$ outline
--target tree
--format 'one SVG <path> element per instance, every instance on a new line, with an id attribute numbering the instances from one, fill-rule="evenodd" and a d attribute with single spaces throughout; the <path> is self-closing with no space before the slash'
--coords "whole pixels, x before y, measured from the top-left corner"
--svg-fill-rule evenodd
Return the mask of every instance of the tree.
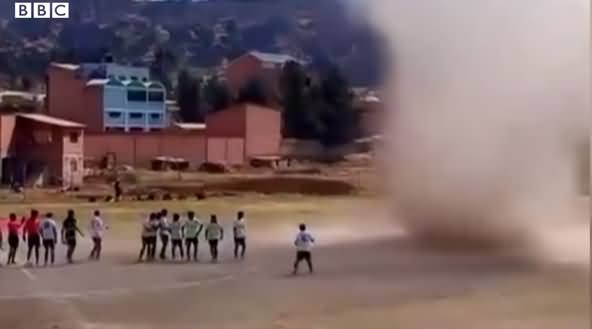
<path id="1" fill-rule="evenodd" d="M 178 59 L 175 53 L 169 49 L 165 47 L 159 46 L 155 51 L 154 55 L 154 59 L 150 67 L 151 75 L 164 84 L 167 90 L 171 90 L 172 86 L 169 76 L 169 72 L 174 71 L 176 68 L 178 63 Z"/>
<path id="2" fill-rule="evenodd" d="M 20 79 L 20 88 L 24 91 L 31 91 L 33 88 L 33 82 L 29 77 L 23 76 Z"/>
<path id="3" fill-rule="evenodd" d="M 243 87 L 239 91 L 237 102 L 248 102 L 261 105 L 269 105 L 269 100 L 265 88 L 263 84 L 260 80 L 252 79 L 247 81 Z"/>
<path id="4" fill-rule="evenodd" d="M 354 108 L 353 103 L 353 96 L 348 81 L 336 66 L 327 72 L 320 84 L 312 94 L 312 102 L 314 110 L 317 114 L 320 122 L 321 129 L 319 135 L 320 142 L 326 147 L 331 147 L 345 144 L 351 141 L 355 136 L 359 120 L 357 113 Z"/>
<path id="5" fill-rule="evenodd" d="M 209 107 L 208 111 L 215 112 L 223 109 L 228 107 L 231 102 L 231 98 L 230 93 L 226 85 L 221 82 L 215 77 L 208 80 L 203 88 L 203 95 L 205 102 Z"/>
<path id="6" fill-rule="evenodd" d="M 318 133 L 318 121 L 315 113 L 309 103 L 308 77 L 299 63 L 291 61 L 284 66 L 280 79 L 280 88 L 282 99 L 283 108 L 284 136 L 289 138 L 308 139 L 313 139 L 317 137 Z"/>
<path id="7" fill-rule="evenodd" d="M 177 97 L 177 103 L 180 109 L 180 116 L 184 122 L 203 122 L 203 117 L 200 111 L 200 99 L 201 85 L 199 79 L 192 75 L 191 73 L 184 69 L 178 74 L 177 89 L 176 95 Z"/>

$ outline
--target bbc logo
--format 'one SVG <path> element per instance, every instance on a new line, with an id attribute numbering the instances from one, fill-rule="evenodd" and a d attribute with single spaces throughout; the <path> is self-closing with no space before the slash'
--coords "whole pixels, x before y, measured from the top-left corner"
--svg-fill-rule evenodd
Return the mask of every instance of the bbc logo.
<path id="1" fill-rule="evenodd" d="M 69 18 L 69 3 L 65 2 L 54 2 L 50 3 L 42 2 L 15 2 L 15 18 L 22 19 L 48 19 L 52 18 L 63 19 Z"/>

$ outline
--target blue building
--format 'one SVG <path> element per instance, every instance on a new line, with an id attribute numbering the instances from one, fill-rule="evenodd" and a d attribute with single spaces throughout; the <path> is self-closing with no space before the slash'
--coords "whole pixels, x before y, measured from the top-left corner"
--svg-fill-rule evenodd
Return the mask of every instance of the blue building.
<path id="1" fill-rule="evenodd" d="M 166 89 L 161 82 L 150 80 L 149 68 L 126 66 L 113 63 L 87 63 L 80 65 L 79 72 L 86 81 L 86 87 L 102 86 L 103 127 L 105 131 L 151 131 L 160 130 L 168 126 L 168 122 L 166 106 Z"/>

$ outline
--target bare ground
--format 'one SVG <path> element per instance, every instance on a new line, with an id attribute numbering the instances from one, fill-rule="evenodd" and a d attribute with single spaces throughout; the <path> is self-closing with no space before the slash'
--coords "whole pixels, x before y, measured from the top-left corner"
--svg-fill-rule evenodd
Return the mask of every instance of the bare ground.
<path id="1" fill-rule="evenodd" d="M 294 254 L 291 244 L 294 224 L 303 216 L 311 218 L 317 215 L 307 211 L 307 205 L 285 202 L 301 212 L 285 220 L 286 224 L 260 225 L 253 222 L 247 260 L 240 262 L 231 258 L 231 241 L 225 241 L 222 248 L 222 262 L 210 265 L 204 243 L 200 247 L 201 263 L 170 262 L 136 265 L 137 237 L 126 225 L 119 225 L 125 234 L 111 234 L 107 241 L 103 260 L 97 264 L 83 261 L 91 245 L 83 240 L 77 253 L 79 264 L 64 266 L 62 247 L 59 252 L 57 265 L 52 268 L 0 268 L 0 328 L 21 329 L 147 329 L 151 328 L 192 329 L 421 329 L 439 328 L 450 329 L 468 328 L 491 329 L 589 329 L 588 267 L 537 265 L 518 258 L 487 255 L 474 252 L 438 253 L 420 248 L 386 222 L 374 221 L 354 213 L 355 222 L 330 221 L 312 225 L 319 242 L 314 254 L 317 272 L 313 275 L 303 274 L 296 277 L 289 275 Z M 284 209 L 278 204 L 273 211 L 285 217 Z M 250 209 L 256 214 L 260 205 L 255 202 Z M 326 209 L 318 212 L 318 216 L 331 216 Z M 127 209 L 110 209 L 112 215 Z M 336 206 L 327 200 L 324 208 Z M 265 209 L 273 205 L 263 202 Z M 339 208 L 350 209 L 339 203 Z"/>

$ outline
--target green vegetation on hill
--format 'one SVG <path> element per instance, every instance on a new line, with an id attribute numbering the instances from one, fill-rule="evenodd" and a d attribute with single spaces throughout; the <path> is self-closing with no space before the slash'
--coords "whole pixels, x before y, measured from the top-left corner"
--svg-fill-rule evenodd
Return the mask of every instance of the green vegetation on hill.
<path id="1" fill-rule="evenodd" d="M 0 82 L 15 87 L 24 75 L 37 83 L 42 83 L 46 66 L 51 60 L 67 62 L 98 61 L 108 52 L 118 61 L 131 64 L 150 66 L 153 72 L 170 87 L 181 67 L 193 67 L 206 74 L 213 74 L 225 59 L 230 60 L 249 50 L 287 53 L 307 59 L 318 68 L 326 68 L 335 62 L 354 85 L 375 85 L 381 77 L 381 49 L 379 39 L 367 25 L 351 23 L 339 0 L 214 0 L 203 2 L 172 0 L 164 2 L 142 2 L 127 0 L 78 0 L 70 2 L 72 17 L 68 20 L 17 20 L 12 18 L 12 2 L 0 2 Z"/>

